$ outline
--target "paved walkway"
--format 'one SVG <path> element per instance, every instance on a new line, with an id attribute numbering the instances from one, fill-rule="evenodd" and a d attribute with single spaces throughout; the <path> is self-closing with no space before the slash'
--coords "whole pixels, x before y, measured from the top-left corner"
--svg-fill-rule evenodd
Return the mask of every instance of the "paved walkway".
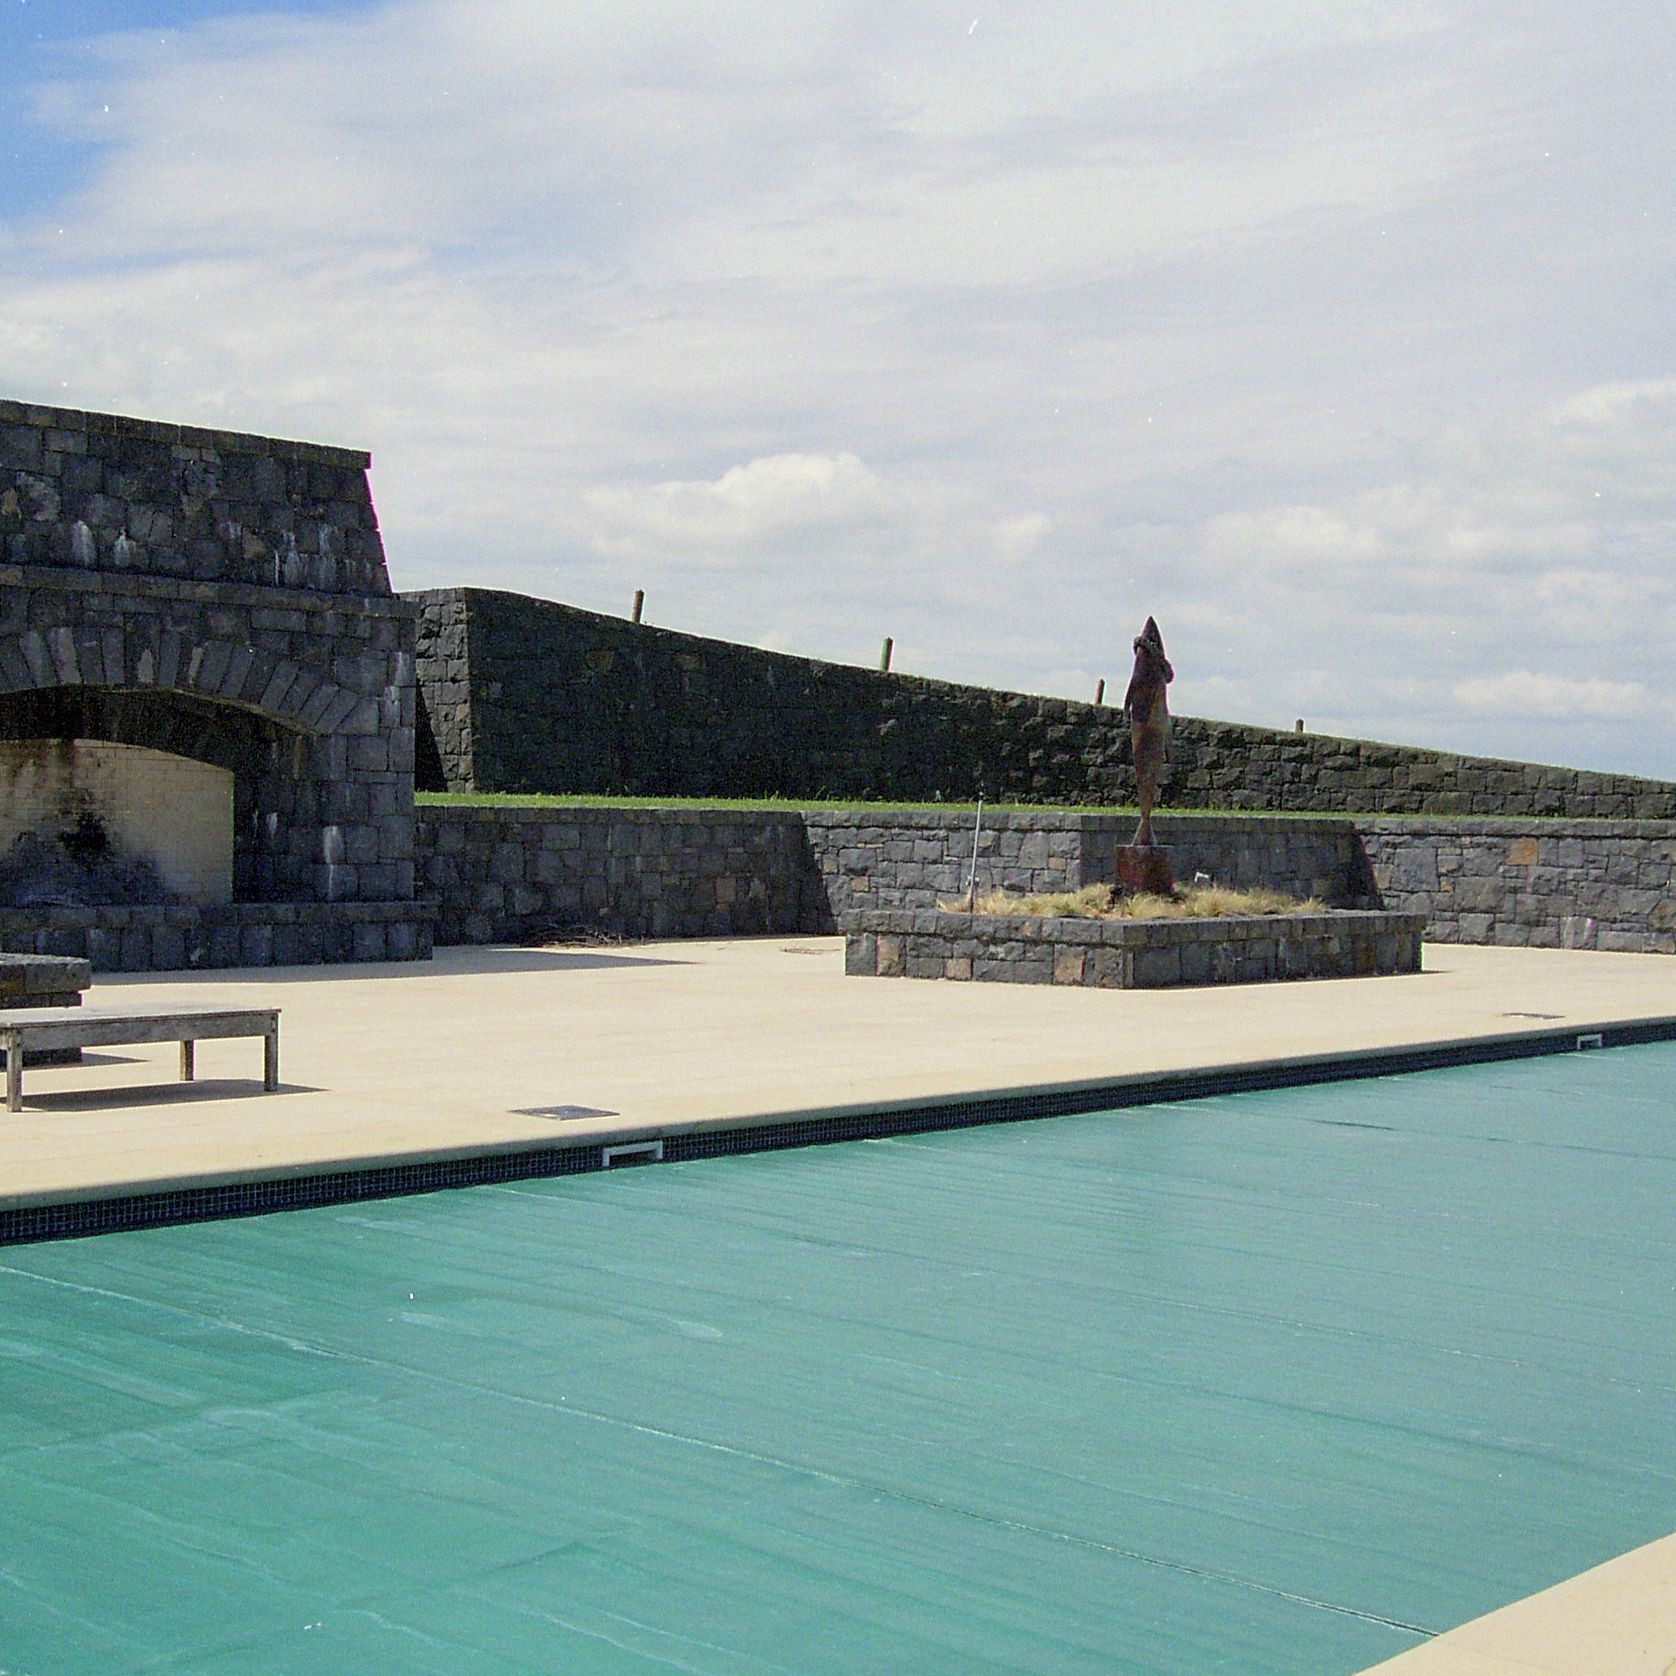
<path id="1" fill-rule="evenodd" d="M 1421 976 L 1142 993 L 844 978 L 839 939 L 769 939 L 591 949 L 445 949 L 428 964 L 254 971 L 99 982 L 90 1000 L 281 1006 L 282 1093 L 261 1095 L 259 1042 L 201 1043 L 197 1085 L 176 1084 L 173 1047 L 96 1050 L 81 1067 L 31 1069 L 25 1111 L 0 1123 L 0 1208 L 590 1139 L 654 1135 L 683 1127 L 1218 1066 L 1663 1017 L 1676 1013 L 1676 964 L 1660 956 L 1428 946 Z M 1466 1626 L 1381 1668 L 1411 1676 L 1530 1672 L 1664 1673 L 1676 1658 L 1676 1536 Z M 609 1115 L 565 1120 L 530 1112 L 568 1105 Z"/>

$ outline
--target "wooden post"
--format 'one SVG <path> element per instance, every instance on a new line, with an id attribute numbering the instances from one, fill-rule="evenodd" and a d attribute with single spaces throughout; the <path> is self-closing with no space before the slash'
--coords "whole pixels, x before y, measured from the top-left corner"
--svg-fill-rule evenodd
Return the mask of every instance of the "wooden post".
<path id="1" fill-rule="evenodd" d="M 893 638 L 887 635 L 883 642 L 879 666 L 881 672 L 890 672 L 893 647 Z"/>
<path id="2" fill-rule="evenodd" d="M 1098 706 L 1103 704 L 1105 691 L 1105 681 L 1103 677 L 1098 680 L 1093 703 Z"/>
<path id="3" fill-rule="evenodd" d="M 631 610 L 631 622 L 638 625 L 641 621 L 645 595 L 643 589 L 635 589 Z"/>
<path id="4" fill-rule="evenodd" d="M 189 1082 L 194 1081 L 195 1071 L 195 1042 L 190 1038 L 185 1038 L 179 1043 L 180 1059 L 180 1081 Z"/>
<path id="5" fill-rule="evenodd" d="M 1304 718 L 1297 718 L 1295 724 L 1295 732 L 1302 734 L 1305 731 Z"/>

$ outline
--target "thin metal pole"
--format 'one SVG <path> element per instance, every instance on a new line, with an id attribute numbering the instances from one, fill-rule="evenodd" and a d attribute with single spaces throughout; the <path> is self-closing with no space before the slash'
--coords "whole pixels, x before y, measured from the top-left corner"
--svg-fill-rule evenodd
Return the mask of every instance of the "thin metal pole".
<path id="1" fill-rule="evenodd" d="M 967 903 L 968 914 L 975 912 L 976 884 L 979 844 L 982 828 L 983 798 L 981 792 L 978 802 L 971 861 L 968 880 Z"/>

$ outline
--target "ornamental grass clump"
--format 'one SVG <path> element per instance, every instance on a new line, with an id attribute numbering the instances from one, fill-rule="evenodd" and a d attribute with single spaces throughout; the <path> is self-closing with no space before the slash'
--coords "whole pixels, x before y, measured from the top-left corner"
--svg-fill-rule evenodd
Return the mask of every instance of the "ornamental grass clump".
<path id="1" fill-rule="evenodd" d="M 1054 892 L 1025 895 L 996 890 L 977 896 L 973 911 L 988 915 L 1019 915 L 1096 919 L 1165 919 L 1245 917 L 1326 912 L 1326 905 L 1314 898 L 1299 900 L 1275 890 L 1260 887 L 1240 890 L 1211 886 L 1185 886 L 1172 897 L 1138 894 L 1113 900 L 1110 885 L 1090 885 L 1074 892 Z M 966 911 L 967 903 L 964 898 L 938 904 L 947 911 Z"/>

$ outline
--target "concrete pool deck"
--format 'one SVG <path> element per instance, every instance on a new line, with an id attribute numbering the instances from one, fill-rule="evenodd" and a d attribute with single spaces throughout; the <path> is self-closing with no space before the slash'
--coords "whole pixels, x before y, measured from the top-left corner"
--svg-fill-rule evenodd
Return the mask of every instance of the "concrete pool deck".
<path id="1" fill-rule="evenodd" d="M 767 939 L 540 949 L 444 949 L 428 964 L 181 974 L 99 982 L 89 999 L 101 1004 L 276 1005 L 282 1009 L 281 1093 L 260 1093 L 260 1044 L 238 1040 L 200 1045 L 197 1084 L 178 1084 L 172 1046 L 92 1050 L 83 1066 L 28 1070 L 25 1109 L 0 1125 L 0 1210 L 455 1157 L 670 1135 L 684 1129 L 759 1124 L 813 1113 L 1328 1056 L 1669 1020 L 1676 1014 L 1676 967 L 1666 957 L 1428 945 L 1422 975 L 1151 992 L 845 979 L 840 938 Z M 1380 1668 L 1415 1676 L 1532 1671 L 1667 1672 L 1676 1654 L 1676 1536 L 1457 1629 Z M 581 1106 L 609 1115 L 556 1119 L 531 1109 Z"/>
<path id="2" fill-rule="evenodd" d="M 1423 974 L 1169 991 L 1127 991 L 845 978 L 839 937 L 544 948 L 446 948 L 428 963 L 180 974 L 101 980 L 88 995 L 95 1004 L 281 1007 L 281 1092 L 262 1094 L 260 1047 L 241 1040 L 202 1043 L 196 1084 L 177 1083 L 172 1046 L 90 1049 L 82 1066 L 29 1068 L 23 1110 L 0 1125 L 0 1210 L 456 1157 L 671 1135 L 690 1128 L 753 1126 L 819 1113 L 1187 1072 L 1668 1019 L 1676 1014 L 1676 966 L 1663 956 L 1428 945 Z M 586 1108 L 599 1116 L 530 1115 L 553 1107 Z"/>

